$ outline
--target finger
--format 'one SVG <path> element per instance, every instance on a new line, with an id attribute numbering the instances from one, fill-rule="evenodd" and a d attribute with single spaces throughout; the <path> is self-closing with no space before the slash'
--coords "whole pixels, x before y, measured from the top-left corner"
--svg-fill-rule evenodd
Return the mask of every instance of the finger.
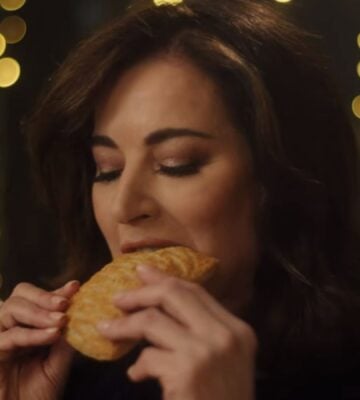
<path id="1" fill-rule="evenodd" d="M 25 325 L 38 328 L 59 327 L 63 326 L 66 321 L 66 317 L 64 313 L 56 311 L 48 311 L 20 297 L 13 296 L 4 304 L 0 311 L 0 330 L 9 329 L 17 325 Z"/>
<path id="2" fill-rule="evenodd" d="M 37 305 L 42 308 L 49 310 L 53 310 L 62 311 L 66 309 L 69 305 L 69 301 L 66 297 L 53 293 L 47 291 L 37 287 L 29 283 L 24 282 L 17 285 L 14 290 L 11 296 L 21 297 Z"/>
<path id="3" fill-rule="evenodd" d="M 141 264 L 136 267 L 136 271 L 138 275 L 145 284 L 154 284 L 158 283 L 162 281 L 170 276 L 169 274 L 161 270 L 156 268 L 149 265 Z"/>
<path id="4" fill-rule="evenodd" d="M 19 348 L 24 348 L 28 347 L 48 345 L 56 341 L 56 340 L 60 335 L 60 330 L 56 327 L 44 329 L 33 329 L 25 328 L 17 326 L 0 334 L 0 352 L 11 352 Z"/>
<path id="5" fill-rule="evenodd" d="M 229 327 L 235 323 L 239 323 L 240 319 L 227 310 L 222 304 L 211 295 L 200 285 L 195 283 L 182 280 L 183 286 L 188 288 L 195 293 L 197 298 L 201 301 L 204 307 L 210 313 L 225 325 Z M 147 285 L 155 284 L 164 281 L 164 279 L 169 278 L 169 275 L 157 269 L 150 266 L 144 265 L 139 265 L 137 268 L 138 275 L 144 284 Z M 118 295 L 121 297 L 121 294 Z M 119 304 L 119 306 L 123 304 Z"/>
<path id="6" fill-rule="evenodd" d="M 168 373 L 174 369 L 174 357 L 172 353 L 164 350 L 157 349 L 153 347 L 146 347 L 141 353 L 136 362 L 127 370 L 127 374 L 132 381 L 137 382 L 144 380 L 153 378 L 157 379 L 161 382 Z"/>
<path id="7" fill-rule="evenodd" d="M 192 331 L 203 335 L 208 329 L 216 327 L 216 323 L 223 325 L 222 319 L 212 312 L 211 308 L 200 299 L 199 293 L 202 289 L 197 284 L 186 282 L 180 279 L 166 276 L 166 279 L 162 279 L 160 283 L 141 287 L 141 288 L 118 294 L 114 299 L 114 304 L 123 310 L 127 312 L 141 308 L 154 307 L 160 307 L 177 321 L 184 325 Z M 223 312 L 226 312 L 224 308 Z"/>
<path id="8" fill-rule="evenodd" d="M 79 290 L 80 286 L 81 285 L 79 281 L 75 280 L 74 280 L 67 282 L 65 285 L 57 289 L 52 292 L 54 294 L 68 298 L 70 298 Z"/>
<path id="9" fill-rule="evenodd" d="M 169 350 L 184 350 L 190 346 L 190 342 L 189 332 L 182 326 L 158 309 L 151 307 L 144 310 L 134 313 L 123 318 L 110 321 L 102 321 L 99 325 L 99 329 L 109 340 L 119 341 L 123 339 L 141 340 L 145 339 L 149 342 L 158 347 Z"/>

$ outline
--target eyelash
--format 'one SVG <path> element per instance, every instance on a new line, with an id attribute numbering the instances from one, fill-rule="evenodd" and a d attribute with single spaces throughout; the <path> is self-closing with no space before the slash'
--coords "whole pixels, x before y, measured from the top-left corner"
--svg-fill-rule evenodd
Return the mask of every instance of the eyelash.
<path id="1" fill-rule="evenodd" d="M 159 174 L 175 177 L 180 177 L 192 175 L 198 173 L 200 168 L 200 164 L 197 162 L 191 162 L 193 163 L 186 164 L 170 167 L 162 165 L 161 164 L 158 170 Z"/>
<path id="2" fill-rule="evenodd" d="M 200 166 L 199 162 L 192 162 L 192 163 L 171 167 L 160 165 L 156 172 L 162 175 L 173 177 L 183 177 L 193 175 L 199 172 Z M 101 172 L 97 174 L 94 178 L 94 182 L 103 182 L 105 183 L 110 182 L 118 178 L 121 174 L 121 170 L 116 170 L 112 171 L 106 172 Z"/>
<path id="3" fill-rule="evenodd" d="M 115 171 L 103 172 L 103 173 L 101 172 L 96 175 L 93 180 L 94 183 L 99 182 L 103 182 L 105 183 L 110 182 L 118 178 L 121 174 L 122 173 L 118 170 L 113 170 Z"/>

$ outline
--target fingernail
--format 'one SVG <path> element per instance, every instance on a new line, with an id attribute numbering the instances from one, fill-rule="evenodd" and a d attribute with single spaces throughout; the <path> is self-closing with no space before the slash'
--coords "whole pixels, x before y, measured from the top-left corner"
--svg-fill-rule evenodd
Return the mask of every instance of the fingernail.
<path id="1" fill-rule="evenodd" d="M 56 328 L 48 328 L 45 330 L 48 334 L 52 334 L 58 331 L 58 328 L 54 327 Z"/>
<path id="2" fill-rule="evenodd" d="M 63 306 L 67 305 L 68 301 L 68 300 L 62 297 L 58 296 L 53 296 L 51 300 L 54 305 L 59 306 Z"/>
<path id="3" fill-rule="evenodd" d="M 68 288 L 80 285 L 80 282 L 77 280 L 72 280 L 74 281 L 70 281 L 66 283 L 65 288 Z"/>
<path id="4" fill-rule="evenodd" d="M 54 312 L 50 313 L 51 320 L 52 319 L 56 321 L 59 321 L 65 317 L 65 314 L 60 312 Z"/>
<path id="5" fill-rule="evenodd" d="M 147 265 L 141 264 L 137 266 L 136 267 L 137 272 L 143 273 L 141 272 L 144 272 L 145 273 L 153 271 L 153 268 Z"/>
<path id="6" fill-rule="evenodd" d="M 97 324 L 97 328 L 100 330 L 105 331 L 109 329 L 111 325 L 109 321 L 102 321 Z"/>

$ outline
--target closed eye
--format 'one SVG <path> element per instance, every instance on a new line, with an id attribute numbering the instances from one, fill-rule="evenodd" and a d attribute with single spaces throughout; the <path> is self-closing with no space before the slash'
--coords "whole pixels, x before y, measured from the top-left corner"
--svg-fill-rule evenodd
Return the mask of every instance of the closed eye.
<path id="1" fill-rule="evenodd" d="M 105 183 L 110 182 L 120 177 L 121 173 L 121 171 L 119 170 L 114 170 L 106 172 L 101 172 L 97 173 L 93 180 L 94 183 L 99 182 L 103 182 Z"/>
<path id="2" fill-rule="evenodd" d="M 175 177 L 181 177 L 186 176 L 193 175 L 199 172 L 200 168 L 200 164 L 197 162 L 192 162 L 194 163 L 185 164 L 174 166 L 169 167 L 171 166 L 160 165 L 157 171 L 159 174 Z"/>
<path id="3" fill-rule="evenodd" d="M 173 177 L 181 177 L 193 175 L 199 172 L 200 168 L 200 165 L 197 161 L 192 163 L 184 164 L 173 166 L 160 165 L 156 170 L 157 173 L 168 176 Z M 117 179 L 121 176 L 122 170 L 112 170 L 105 172 L 98 172 L 94 178 L 93 183 L 100 182 L 107 183 Z"/>

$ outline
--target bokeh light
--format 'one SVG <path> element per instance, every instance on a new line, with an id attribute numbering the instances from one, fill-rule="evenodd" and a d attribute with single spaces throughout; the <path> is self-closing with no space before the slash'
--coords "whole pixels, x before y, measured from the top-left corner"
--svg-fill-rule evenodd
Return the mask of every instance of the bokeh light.
<path id="1" fill-rule="evenodd" d="M 22 40 L 26 33 L 27 28 L 26 23 L 21 17 L 15 15 L 4 18 L 0 24 L 0 32 L 5 38 L 7 43 L 12 44 L 17 43 Z"/>
<path id="2" fill-rule="evenodd" d="M 175 6 L 183 2 L 183 0 L 153 0 L 154 4 L 157 6 L 167 5 L 171 5 Z"/>
<path id="3" fill-rule="evenodd" d="M 6 49 L 6 40 L 4 36 L 0 33 L 0 55 L 1 57 L 4 53 Z"/>
<path id="4" fill-rule="evenodd" d="M 357 67 L 357 73 L 360 78 L 360 62 L 358 62 Z"/>
<path id="5" fill-rule="evenodd" d="M 289 3 L 293 0 L 275 0 L 276 2 L 281 3 Z"/>
<path id="6" fill-rule="evenodd" d="M 357 42 L 359 49 L 360 47 L 360 32 L 357 36 Z"/>
<path id="7" fill-rule="evenodd" d="M 7 58 L 1 58 L 0 61 L 0 87 L 2 88 L 6 88 L 13 85 L 19 79 L 20 75 L 21 72 L 19 63 L 14 59 L 9 57 L 5 57 Z"/>
<path id="8" fill-rule="evenodd" d="M 352 109 L 355 116 L 360 119 L 360 95 L 359 95 L 355 97 L 352 103 Z"/>
<path id="9" fill-rule="evenodd" d="M 0 4 L 2 8 L 8 11 L 14 11 L 19 9 L 25 5 L 26 0 L 0 0 Z"/>

